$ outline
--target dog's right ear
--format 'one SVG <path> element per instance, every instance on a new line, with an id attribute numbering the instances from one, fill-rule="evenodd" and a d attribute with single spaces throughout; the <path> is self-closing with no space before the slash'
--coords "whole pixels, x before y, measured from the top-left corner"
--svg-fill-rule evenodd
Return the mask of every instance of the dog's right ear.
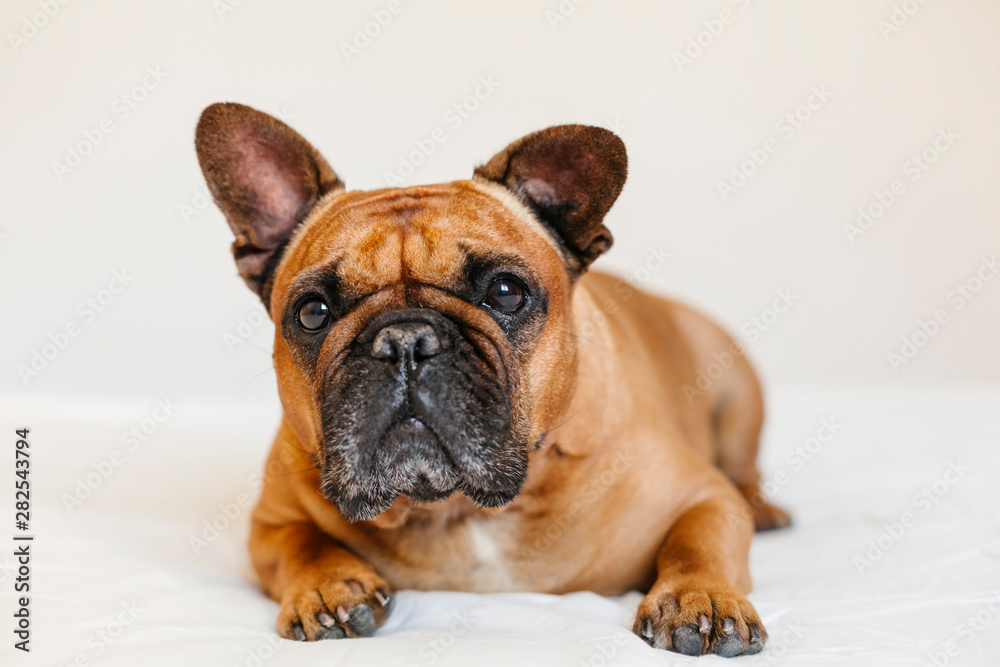
<path id="1" fill-rule="evenodd" d="M 243 105 L 232 103 L 216 103 L 203 110 L 197 126 L 195 144 L 200 165 L 215 202 L 223 213 L 236 237 L 232 249 L 240 275 L 268 307 L 273 273 L 285 245 L 295 229 L 321 197 L 334 190 L 343 189 L 343 184 L 322 156 L 301 136 L 285 124 L 269 115 Z"/>
<path id="2" fill-rule="evenodd" d="M 602 221 L 623 188 L 627 173 L 627 157 L 624 142 L 613 133 L 603 128 L 579 125 L 562 125 L 530 134 L 516 141 L 475 170 L 475 176 L 503 185 L 522 198 L 571 255 L 571 270 L 580 274 L 600 255 L 611 247 L 614 238 Z"/>

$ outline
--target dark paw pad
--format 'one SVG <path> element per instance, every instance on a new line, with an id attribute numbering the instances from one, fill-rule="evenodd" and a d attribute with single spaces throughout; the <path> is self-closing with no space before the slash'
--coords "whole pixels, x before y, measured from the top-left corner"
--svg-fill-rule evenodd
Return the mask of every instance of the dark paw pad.
<path id="1" fill-rule="evenodd" d="M 759 628 L 755 625 L 750 627 L 750 642 L 744 653 L 746 655 L 751 655 L 759 653 L 763 650 L 764 645 Z"/>
<path id="2" fill-rule="evenodd" d="M 376 616 L 374 610 L 368 604 L 359 604 L 350 611 L 347 624 L 351 631 L 362 637 L 370 637 L 375 633 L 377 626 Z"/>
<path id="3" fill-rule="evenodd" d="M 673 646 L 675 651 L 685 655 L 696 656 L 701 654 L 703 646 L 703 636 L 696 625 L 686 625 L 676 629 L 673 634 Z"/>
<path id="4" fill-rule="evenodd" d="M 713 653 L 722 657 L 733 657 L 741 654 L 744 649 L 744 644 L 741 638 L 737 635 L 729 635 L 718 639 L 713 648 Z"/>
<path id="5" fill-rule="evenodd" d="M 326 627 L 318 631 L 316 635 L 316 640 L 325 640 L 342 639 L 346 637 L 345 631 L 339 627 L 334 626 L 332 627 Z"/>

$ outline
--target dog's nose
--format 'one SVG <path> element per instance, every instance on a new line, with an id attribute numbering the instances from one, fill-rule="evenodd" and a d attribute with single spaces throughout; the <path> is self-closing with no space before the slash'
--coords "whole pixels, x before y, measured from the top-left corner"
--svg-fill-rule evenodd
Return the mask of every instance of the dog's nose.
<path id="1" fill-rule="evenodd" d="M 410 366 L 415 366 L 425 359 L 435 356 L 441 351 L 442 347 L 441 341 L 432 326 L 424 322 L 413 321 L 392 323 L 381 329 L 374 338 L 371 349 L 371 356 L 377 359 L 384 359 L 396 364 L 401 359 L 405 359 Z"/>

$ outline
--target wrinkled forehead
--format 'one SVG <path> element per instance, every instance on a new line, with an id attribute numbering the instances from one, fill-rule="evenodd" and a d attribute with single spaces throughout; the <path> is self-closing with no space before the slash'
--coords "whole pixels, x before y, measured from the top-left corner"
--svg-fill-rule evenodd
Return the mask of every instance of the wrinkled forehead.
<path id="1" fill-rule="evenodd" d="M 340 194 L 321 204 L 309 217 L 290 245 L 284 262 L 297 271 L 302 268 L 336 264 L 338 275 L 356 289 L 366 293 L 403 280 L 434 284 L 456 279 L 471 258 L 495 255 L 521 258 L 533 266 L 563 266 L 562 252 L 556 242 L 518 200 L 503 187 L 472 181 L 458 181 L 445 184 L 366 192 L 360 191 Z"/>

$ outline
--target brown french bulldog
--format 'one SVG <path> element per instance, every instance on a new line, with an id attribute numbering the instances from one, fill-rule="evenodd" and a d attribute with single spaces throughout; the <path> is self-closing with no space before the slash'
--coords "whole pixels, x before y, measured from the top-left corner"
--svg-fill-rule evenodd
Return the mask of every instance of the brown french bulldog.
<path id="1" fill-rule="evenodd" d="M 626 151 L 620 138 L 601 128 L 576 125 L 553 127 L 516 140 L 466 179 L 445 184 L 350 192 L 321 155 L 290 127 L 263 113 L 238 104 L 214 104 L 203 112 L 196 131 L 197 154 L 208 185 L 236 237 L 232 250 L 242 279 L 264 302 L 276 327 L 273 360 L 285 416 L 268 461 L 264 487 L 253 517 L 250 552 L 264 589 L 280 604 L 278 631 L 284 638 L 314 640 L 372 635 L 390 613 L 395 589 L 621 593 L 646 590 L 632 630 L 654 647 L 690 654 L 744 655 L 761 651 L 768 635 L 745 593 L 752 587 L 747 560 L 752 531 L 788 525 L 788 515 L 760 498 L 755 460 L 763 412 L 759 383 L 742 355 L 708 387 L 692 392 L 698 373 L 734 343 L 719 327 L 687 307 L 638 291 L 621 280 L 586 270 L 613 242 L 602 221 L 626 182 Z"/>

